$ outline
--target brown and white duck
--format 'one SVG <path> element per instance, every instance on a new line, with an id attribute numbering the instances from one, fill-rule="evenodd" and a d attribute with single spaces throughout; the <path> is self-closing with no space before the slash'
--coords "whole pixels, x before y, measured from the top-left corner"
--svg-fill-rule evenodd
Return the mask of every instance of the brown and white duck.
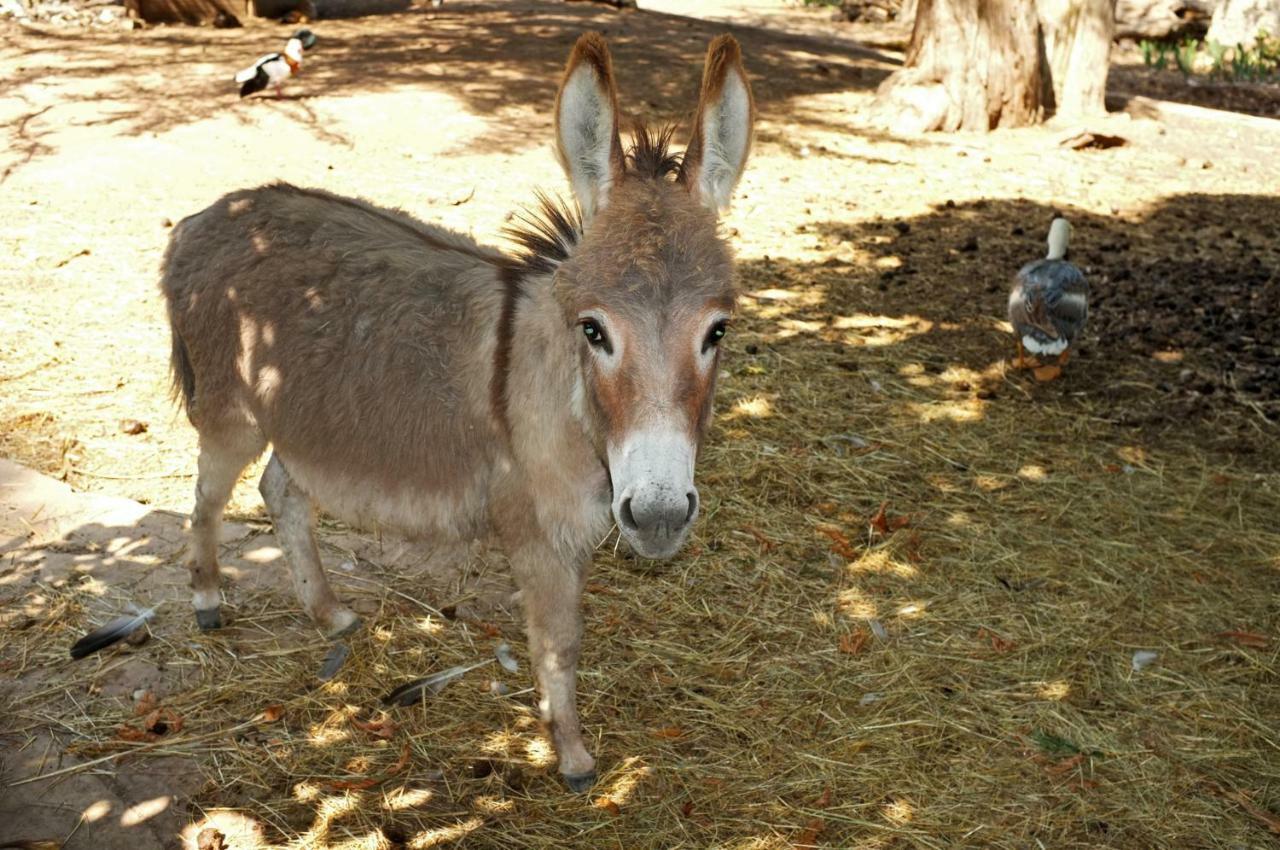
<path id="1" fill-rule="evenodd" d="M 1048 381 L 1058 378 L 1087 321 L 1089 285 L 1082 272 L 1066 259 L 1071 228 L 1066 218 L 1053 219 L 1048 236 L 1047 258 L 1029 263 L 1018 271 L 1008 302 L 1008 316 L 1017 341 L 1018 351 L 1017 368 L 1031 368 L 1037 380 Z"/>

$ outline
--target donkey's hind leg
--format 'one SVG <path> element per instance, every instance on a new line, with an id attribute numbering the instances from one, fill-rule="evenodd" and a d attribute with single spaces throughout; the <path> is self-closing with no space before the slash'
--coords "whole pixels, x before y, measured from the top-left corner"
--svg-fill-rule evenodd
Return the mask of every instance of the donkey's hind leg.
<path id="1" fill-rule="evenodd" d="M 241 472 L 262 452 L 265 442 L 257 432 L 247 431 L 215 439 L 201 435 L 194 509 L 191 518 L 191 560 L 189 564 L 194 605 L 198 625 L 203 631 L 221 627 L 219 579 L 220 570 L 217 558 L 219 534 L 223 512 Z"/>
<path id="2" fill-rule="evenodd" d="M 353 629 L 359 624 L 358 616 L 338 600 L 330 587 L 323 570 L 313 532 L 314 511 L 310 500 L 294 483 L 274 451 L 260 483 L 260 492 L 273 519 L 278 540 L 289 567 L 295 591 L 305 611 L 319 627 L 331 637 L 336 637 Z"/>

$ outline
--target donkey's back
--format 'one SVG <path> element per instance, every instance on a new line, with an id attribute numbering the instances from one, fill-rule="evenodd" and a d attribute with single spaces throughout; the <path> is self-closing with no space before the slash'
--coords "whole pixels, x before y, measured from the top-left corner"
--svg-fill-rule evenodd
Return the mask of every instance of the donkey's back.
<path id="1" fill-rule="evenodd" d="M 231 194 L 176 226 L 164 263 L 162 283 L 172 328 L 174 381 L 201 441 L 197 522 L 215 522 L 240 471 L 270 443 L 296 485 L 336 515 L 357 522 L 377 521 L 414 533 L 474 534 L 484 520 L 486 491 L 498 444 L 487 390 L 502 299 L 502 256 L 463 236 L 423 224 L 405 214 L 322 192 L 280 184 Z"/>

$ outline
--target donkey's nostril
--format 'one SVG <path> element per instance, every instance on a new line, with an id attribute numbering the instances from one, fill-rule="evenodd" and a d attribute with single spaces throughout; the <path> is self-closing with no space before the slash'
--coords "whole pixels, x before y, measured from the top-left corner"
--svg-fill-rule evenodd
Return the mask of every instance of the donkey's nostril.
<path id="1" fill-rule="evenodd" d="M 687 494 L 688 506 L 687 512 L 684 521 L 686 525 L 692 520 L 697 508 L 698 503 L 696 491 L 692 491 Z"/>
<path id="2" fill-rule="evenodd" d="M 633 514 L 631 505 L 632 501 L 630 497 L 626 497 L 621 503 L 619 513 L 619 518 L 623 525 L 629 530 L 634 531 L 638 529 L 638 525 Z"/>

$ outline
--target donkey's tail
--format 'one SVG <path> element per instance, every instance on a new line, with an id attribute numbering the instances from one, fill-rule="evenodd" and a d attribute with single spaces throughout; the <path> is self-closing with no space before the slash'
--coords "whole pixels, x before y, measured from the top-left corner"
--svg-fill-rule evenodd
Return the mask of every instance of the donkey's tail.
<path id="1" fill-rule="evenodd" d="M 172 381 L 171 394 L 175 402 L 180 402 L 189 418 L 191 417 L 195 391 L 195 376 L 186 345 L 176 328 L 171 328 L 172 347 L 170 364 Z"/>

